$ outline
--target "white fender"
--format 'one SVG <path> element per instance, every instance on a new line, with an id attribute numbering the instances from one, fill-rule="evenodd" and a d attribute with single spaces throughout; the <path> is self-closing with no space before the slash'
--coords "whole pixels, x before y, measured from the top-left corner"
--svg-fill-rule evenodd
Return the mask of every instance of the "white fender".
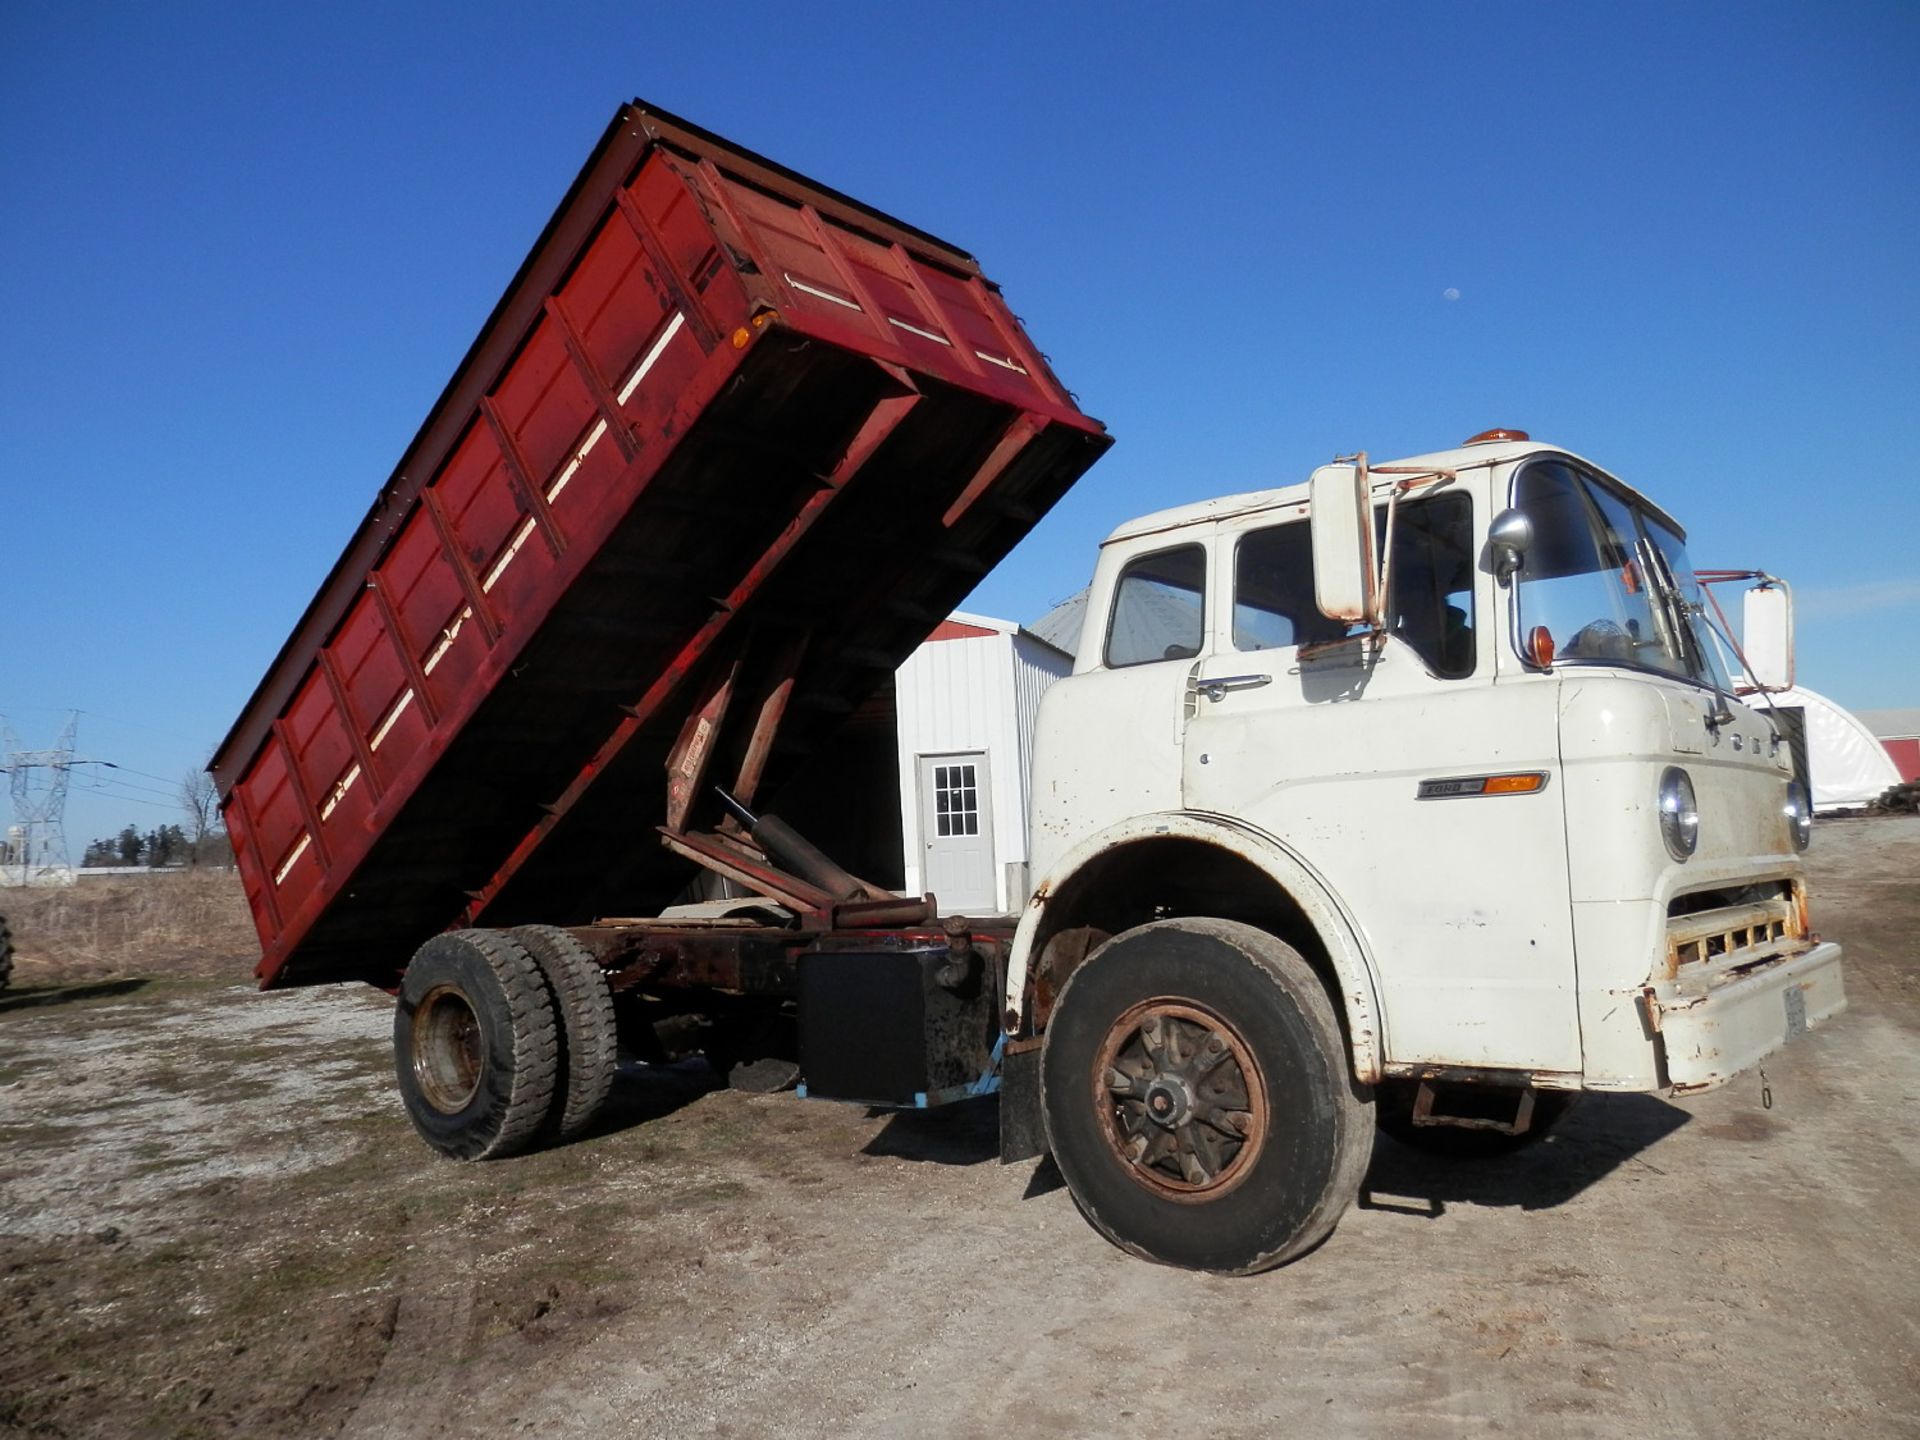
<path id="1" fill-rule="evenodd" d="M 1114 850 L 1138 841 L 1168 838 L 1197 840 L 1229 851 L 1263 871 L 1299 905 L 1323 943 L 1336 973 L 1352 1042 L 1354 1076 L 1363 1083 L 1377 1083 L 1382 1077 L 1382 1051 L 1376 981 L 1356 924 L 1325 883 L 1300 856 L 1275 837 L 1236 818 L 1201 812 L 1165 812 L 1133 817 L 1091 836 L 1070 851 L 1035 889 L 1022 914 L 1009 957 L 1004 1012 L 1007 1032 L 1014 1033 L 1023 1020 L 1030 955 L 1050 897 L 1087 864 Z"/>

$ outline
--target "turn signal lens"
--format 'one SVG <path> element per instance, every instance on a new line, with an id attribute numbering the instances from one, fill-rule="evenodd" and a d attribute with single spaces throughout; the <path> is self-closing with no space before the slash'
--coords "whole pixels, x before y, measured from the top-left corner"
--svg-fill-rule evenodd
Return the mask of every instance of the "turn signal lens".
<path id="1" fill-rule="evenodd" d="M 1552 664 L 1556 652 L 1553 638 L 1549 630 L 1544 626 L 1535 626 L 1529 633 L 1527 647 L 1529 657 L 1535 665 L 1545 669 Z"/>
<path id="2" fill-rule="evenodd" d="M 1482 794 L 1511 794 L 1532 793 L 1542 788 L 1546 778 L 1543 772 L 1529 772 L 1493 776 L 1488 778 Z"/>

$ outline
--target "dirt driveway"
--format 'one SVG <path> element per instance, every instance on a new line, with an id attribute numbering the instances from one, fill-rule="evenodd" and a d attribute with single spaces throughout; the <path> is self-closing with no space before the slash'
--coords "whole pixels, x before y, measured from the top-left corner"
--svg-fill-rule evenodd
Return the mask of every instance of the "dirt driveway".
<path id="1" fill-rule="evenodd" d="M 604 1133 L 567 1148 L 497 1165 L 463 1166 L 435 1159 L 414 1139 L 391 1088 L 385 997 L 348 989 L 263 996 L 216 981 L 122 979 L 30 985 L 0 994 L 0 1433 L 55 1436 L 1210 1436 L 1920 1436 L 1920 818 L 1825 823 L 1816 842 L 1816 923 L 1848 944 L 1851 1012 L 1769 1064 L 1771 1110 L 1756 1078 L 1680 1105 L 1643 1097 L 1592 1098 L 1544 1145 L 1508 1161 L 1448 1164 L 1379 1142 L 1364 1204 L 1306 1261 L 1252 1281 L 1196 1276 L 1128 1260 L 1082 1223 L 1049 1165 L 998 1166 L 991 1110 L 918 1117 L 712 1090 L 703 1064 L 624 1075 Z"/>

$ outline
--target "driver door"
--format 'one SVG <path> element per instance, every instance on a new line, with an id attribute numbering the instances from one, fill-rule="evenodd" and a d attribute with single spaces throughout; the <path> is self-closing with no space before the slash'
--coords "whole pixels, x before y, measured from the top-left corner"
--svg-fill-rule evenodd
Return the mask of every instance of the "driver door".
<path id="1" fill-rule="evenodd" d="M 1581 1062 L 1562 812 L 1554 684 L 1494 685 L 1493 579 L 1481 569 L 1470 496 L 1457 490 L 1402 504 L 1395 528 L 1391 633 L 1377 648 L 1320 615 L 1314 603 L 1311 547 L 1304 504 L 1274 523 L 1222 534 L 1215 559 L 1223 593 L 1210 652 L 1200 658 L 1186 704 L 1181 796 L 1187 808 L 1241 816 L 1279 839 L 1324 880 L 1362 933 L 1381 985 L 1385 1053 L 1389 1061 L 1576 1072 Z M 1544 776 L 1534 793 L 1484 795 L 1443 782 L 1524 771 Z"/>

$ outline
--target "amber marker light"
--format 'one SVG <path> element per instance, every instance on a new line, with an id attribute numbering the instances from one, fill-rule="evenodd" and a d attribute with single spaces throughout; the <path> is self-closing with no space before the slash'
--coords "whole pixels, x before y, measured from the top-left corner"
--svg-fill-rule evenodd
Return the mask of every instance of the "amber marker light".
<path id="1" fill-rule="evenodd" d="M 1535 626 L 1529 633 L 1527 645 L 1528 657 L 1539 667 L 1546 668 L 1551 665 L 1555 657 L 1555 644 L 1550 631 L 1544 626 Z"/>
<path id="2" fill-rule="evenodd" d="M 1541 789 L 1545 781 L 1545 775 L 1540 772 L 1525 772 L 1492 776 L 1487 778 L 1483 792 L 1488 795 L 1533 793 Z"/>

